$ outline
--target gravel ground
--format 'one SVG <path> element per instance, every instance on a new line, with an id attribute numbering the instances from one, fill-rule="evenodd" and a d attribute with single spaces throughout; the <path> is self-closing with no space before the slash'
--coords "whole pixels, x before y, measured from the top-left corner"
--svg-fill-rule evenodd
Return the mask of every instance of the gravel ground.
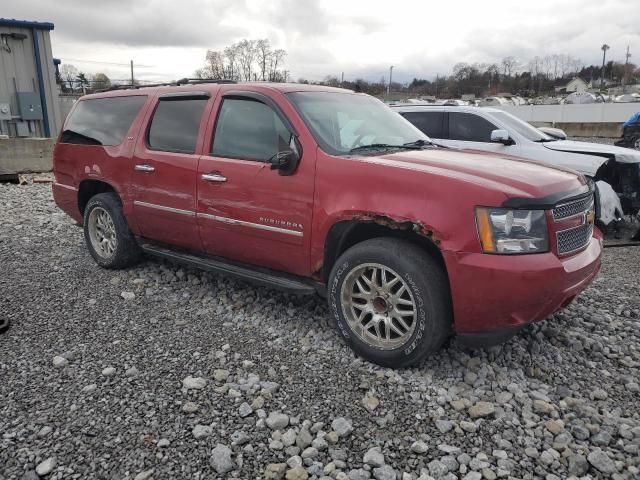
<path id="1" fill-rule="evenodd" d="M 0 185 L 0 314 L 11 318 L 14 326 L 0 337 L 0 479 L 75 478 L 107 479 L 316 478 L 393 480 L 531 478 L 639 478 L 640 464 L 640 301 L 637 284 L 640 273 L 640 248 L 607 249 L 602 274 L 565 312 L 527 329 L 501 347 L 470 353 L 453 342 L 418 368 L 394 371 L 360 361 L 345 347 L 327 321 L 330 316 L 323 300 L 297 297 L 152 260 L 124 272 L 98 269 L 84 247 L 82 232 L 53 204 L 49 185 Z"/>

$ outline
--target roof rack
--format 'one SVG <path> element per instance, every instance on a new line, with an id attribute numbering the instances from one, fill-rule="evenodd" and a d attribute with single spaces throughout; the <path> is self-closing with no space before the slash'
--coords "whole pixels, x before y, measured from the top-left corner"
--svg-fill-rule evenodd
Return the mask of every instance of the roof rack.
<path id="1" fill-rule="evenodd" d="M 142 88 L 166 86 L 177 86 L 193 84 L 206 84 L 210 83 L 217 84 L 233 84 L 238 83 L 234 80 L 226 79 L 209 79 L 187 78 L 183 78 L 176 81 L 160 83 L 139 85 L 133 84 L 121 84 L 112 86 L 104 89 L 96 90 L 96 93 L 99 93 L 119 90 L 138 89 Z"/>

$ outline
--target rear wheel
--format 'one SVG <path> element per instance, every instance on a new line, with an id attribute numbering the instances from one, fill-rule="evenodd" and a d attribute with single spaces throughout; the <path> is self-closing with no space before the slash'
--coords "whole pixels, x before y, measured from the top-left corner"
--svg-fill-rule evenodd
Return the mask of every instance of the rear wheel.
<path id="1" fill-rule="evenodd" d="M 329 285 L 329 304 L 340 333 L 353 350 L 366 359 L 379 365 L 396 368 L 416 364 L 429 354 L 439 349 L 451 331 L 451 314 L 450 297 L 446 275 L 440 265 L 424 251 L 408 241 L 390 238 L 376 238 L 356 245 L 345 252 L 336 263 L 331 273 Z"/>
<path id="2" fill-rule="evenodd" d="M 632 138 L 632 145 L 634 149 L 639 150 L 640 150 L 640 136 L 639 136 Z"/>
<path id="3" fill-rule="evenodd" d="M 85 241 L 89 251 L 96 263 L 105 268 L 116 269 L 128 267 L 136 263 L 141 255 L 141 251 L 130 229 L 122 212 L 122 207 L 120 199 L 117 194 L 110 192 L 98 194 L 91 198 L 87 204 L 84 214 L 84 229 Z"/>

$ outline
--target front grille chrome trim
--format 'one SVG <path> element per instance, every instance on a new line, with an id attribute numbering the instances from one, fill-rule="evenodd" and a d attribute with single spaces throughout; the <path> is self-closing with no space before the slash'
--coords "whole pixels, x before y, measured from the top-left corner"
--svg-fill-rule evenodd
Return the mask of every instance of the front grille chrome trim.
<path id="1" fill-rule="evenodd" d="M 582 215 L 592 209 L 594 205 L 594 198 L 592 194 L 585 197 L 556 205 L 552 211 L 554 222 L 556 222 Z"/>
<path id="2" fill-rule="evenodd" d="M 588 246 L 593 235 L 593 224 L 587 223 L 568 229 L 556 232 L 556 240 L 558 255 L 564 257 L 583 250 Z M 578 236 L 578 239 L 570 237 L 572 235 Z M 568 242 L 572 247 L 565 246 Z"/>

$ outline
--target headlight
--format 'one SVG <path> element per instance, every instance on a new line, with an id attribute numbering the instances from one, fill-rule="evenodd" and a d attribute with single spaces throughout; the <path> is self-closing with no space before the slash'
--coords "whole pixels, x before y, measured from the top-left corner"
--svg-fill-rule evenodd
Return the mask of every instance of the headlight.
<path id="1" fill-rule="evenodd" d="M 549 251 L 549 245 L 545 210 L 516 210 L 500 208 L 478 207 L 476 211 L 477 228 L 484 253 L 510 254 L 539 253 Z"/>

